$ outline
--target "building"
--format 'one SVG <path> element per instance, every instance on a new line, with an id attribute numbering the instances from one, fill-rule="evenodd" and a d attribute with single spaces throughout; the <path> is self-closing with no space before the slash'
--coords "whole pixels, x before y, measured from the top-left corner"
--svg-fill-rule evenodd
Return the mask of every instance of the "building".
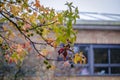
<path id="1" fill-rule="evenodd" d="M 58 77 L 59 75 L 58 80 L 95 80 L 119 80 L 120 78 L 120 14 L 112 14 L 88 12 L 81 12 L 80 15 L 80 19 L 78 20 L 76 25 L 74 25 L 74 29 L 78 30 L 77 38 L 75 46 L 75 50 L 76 52 L 83 51 L 88 60 L 87 59 L 87 64 L 83 65 L 77 64 L 75 66 L 76 70 L 66 68 L 66 72 L 64 69 L 60 69 L 65 71 L 63 71 L 57 72 L 60 74 L 55 73 Z"/>

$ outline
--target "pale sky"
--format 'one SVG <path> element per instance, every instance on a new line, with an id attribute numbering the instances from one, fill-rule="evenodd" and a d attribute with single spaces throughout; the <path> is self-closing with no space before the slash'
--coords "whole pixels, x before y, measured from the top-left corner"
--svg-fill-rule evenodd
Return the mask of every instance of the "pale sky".
<path id="1" fill-rule="evenodd" d="M 67 2 L 65 1 L 70 2 L 74 2 L 72 3 L 76 6 L 78 6 L 80 12 L 92 12 L 105 13 L 109 13 L 120 14 L 120 0 L 40 0 L 40 3 L 45 6 L 48 7 L 54 8 L 56 10 L 62 10 L 66 9 L 66 6 L 64 4 Z"/>

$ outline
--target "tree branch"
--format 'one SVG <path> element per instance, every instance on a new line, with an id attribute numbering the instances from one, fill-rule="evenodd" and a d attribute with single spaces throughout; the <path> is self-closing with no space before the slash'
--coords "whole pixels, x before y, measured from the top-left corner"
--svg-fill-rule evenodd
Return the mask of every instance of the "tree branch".
<path id="1" fill-rule="evenodd" d="M 46 57 L 44 55 L 40 54 L 40 53 L 35 46 L 35 44 L 31 41 L 32 40 L 28 37 L 21 31 L 16 23 L 6 16 L 1 12 L 0 13 L 2 15 L 7 19 L 14 24 L 20 33 L 27 39 L 28 39 L 33 46 L 37 53 L 46 59 Z"/>
<path id="2" fill-rule="evenodd" d="M 2 10 L 0 13 L 2 15 L 11 22 L 12 22 L 21 34 L 28 40 L 29 40 L 35 50 L 39 55 L 43 57 L 47 60 L 55 61 L 59 61 L 55 59 L 48 59 L 46 56 L 42 55 L 36 47 L 35 44 L 38 44 L 47 45 L 47 44 L 51 46 L 51 47 L 55 47 L 50 43 L 48 43 L 46 39 L 41 35 L 40 34 L 41 38 L 47 43 L 41 43 L 33 42 L 29 37 L 24 34 L 18 26 L 17 23 L 16 23 L 8 17 L 5 15 L 3 13 L 8 14 L 6 15 L 10 16 L 10 14 L 3 12 L 2 14 Z M 32 30 L 42 26 L 46 26 L 56 23 L 58 21 L 54 21 L 54 22 L 47 24 L 40 24 L 39 26 L 29 29 Z M 19 18 L 18 18 L 14 16 L 14 18 L 15 18 L 25 21 L 23 19 Z M 72 52 L 74 51 L 72 50 L 68 50 Z"/>

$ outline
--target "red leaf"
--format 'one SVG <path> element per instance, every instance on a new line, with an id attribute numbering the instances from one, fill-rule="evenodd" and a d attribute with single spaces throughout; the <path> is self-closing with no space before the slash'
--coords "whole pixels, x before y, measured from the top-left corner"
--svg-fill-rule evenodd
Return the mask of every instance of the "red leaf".
<path id="1" fill-rule="evenodd" d="M 62 48 L 58 51 L 59 55 L 62 54 L 65 61 L 67 56 L 67 52 L 66 48 Z"/>
<path id="2" fill-rule="evenodd" d="M 61 48 L 58 52 L 60 56 L 61 53 L 63 53 L 64 49 L 65 48 Z"/>
<path id="3" fill-rule="evenodd" d="M 65 50 L 64 54 L 63 52 L 64 60 L 66 60 L 67 55 L 67 51 Z"/>

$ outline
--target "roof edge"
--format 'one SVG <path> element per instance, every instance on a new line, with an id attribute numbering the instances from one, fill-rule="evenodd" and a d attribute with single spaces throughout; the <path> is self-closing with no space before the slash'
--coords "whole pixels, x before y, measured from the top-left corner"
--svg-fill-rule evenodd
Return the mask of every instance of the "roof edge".
<path id="1" fill-rule="evenodd" d="M 100 26 L 120 26 L 120 21 L 116 21 L 104 20 L 97 21 L 95 20 L 77 20 L 76 23 L 76 25 L 87 25 L 91 26 L 89 25 Z"/>

